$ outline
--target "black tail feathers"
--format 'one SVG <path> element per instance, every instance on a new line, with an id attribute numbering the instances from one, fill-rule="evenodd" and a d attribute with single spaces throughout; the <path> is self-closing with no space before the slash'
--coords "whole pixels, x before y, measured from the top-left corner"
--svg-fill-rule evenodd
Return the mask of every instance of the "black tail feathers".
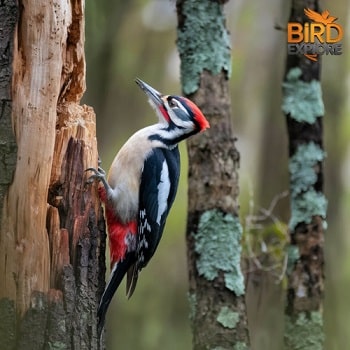
<path id="1" fill-rule="evenodd" d="M 115 264 L 112 269 L 110 279 L 106 286 L 99 305 L 97 313 L 98 321 L 97 327 L 99 340 L 101 337 L 102 331 L 104 326 L 106 313 L 113 296 L 115 293 L 126 273 L 130 267 L 134 264 L 135 260 L 134 256 L 128 253 L 125 258 L 125 259 Z"/>

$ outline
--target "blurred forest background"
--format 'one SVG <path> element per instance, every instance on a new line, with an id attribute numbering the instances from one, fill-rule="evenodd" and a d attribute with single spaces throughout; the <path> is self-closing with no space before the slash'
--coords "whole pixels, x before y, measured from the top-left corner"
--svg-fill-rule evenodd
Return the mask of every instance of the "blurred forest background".
<path id="1" fill-rule="evenodd" d="M 97 116 L 97 130 L 99 150 L 103 168 L 108 169 L 116 153 L 129 136 L 137 130 L 156 121 L 156 117 L 146 101 L 145 97 L 133 81 L 137 76 L 161 91 L 168 94 L 181 94 L 178 57 L 176 45 L 176 5 L 174 0 L 87 0 L 86 5 L 87 90 L 83 102 L 93 107 Z M 228 27 L 231 33 L 232 51 L 232 72 L 231 83 L 233 127 L 238 140 L 237 146 L 241 154 L 240 187 L 241 221 L 245 226 L 247 215 L 258 214 L 261 208 L 268 209 L 272 201 L 289 187 L 288 172 L 287 135 L 284 115 L 281 111 L 281 83 L 284 71 L 286 51 L 286 33 L 274 27 L 286 27 L 291 3 L 281 0 L 252 1 L 234 0 L 226 5 Z M 350 319 L 350 305 L 348 298 L 350 287 L 350 144 L 350 11 L 348 0 L 322 2 L 322 9 L 328 9 L 344 28 L 343 55 L 323 57 L 321 76 L 326 113 L 324 120 L 325 131 L 326 169 L 325 188 L 329 202 L 325 249 L 326 253 L 326 289 L 325 322 L 327 334 L 327 350 L 346 349 L 350 343 L 349 323 Z M 159 249 L 148 267 L 142 271 L 137 291 L 129 302 L 125 297 L 122 285 L 113 301 L 107 319 L 107 348 L 142 350 L 157 349 L 170 350 L 191 348 L 191 335 L 187 297 L 187 278 L 185 236 L 187 193 L 186 183 L 187 167 L 186 147 L 182 144 L 182 170 L 180 188 Z M 287 224 L 289 217 L 289 197 L 284 197 L 275 206 L 272 215 Z M 262 331 L 259 336 L 261 345 L 269 337 L 264 318 L 260 317 Z M 245 234 L 254 235 L 253 239 L 263 243 L 259 229 Z M 255 326 L 259 334 L 259 324 L 255 321 Z M 282 318 L 282 311 L 275 318 Z M 274 305 L 266 305 L 267 310 Z"/>

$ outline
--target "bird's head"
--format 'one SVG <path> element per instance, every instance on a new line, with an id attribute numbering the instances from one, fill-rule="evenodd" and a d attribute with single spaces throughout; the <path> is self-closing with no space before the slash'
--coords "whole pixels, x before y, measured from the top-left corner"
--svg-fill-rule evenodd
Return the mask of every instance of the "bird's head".
<path id="1" fill-rule="evenodd" d="M 210 127 L 208 122 L 198 107 L 190 100 L 181 96 L 167 95 L 163 95 L 149 85 L 137 78 L 135 81 L 148 97 L 151 106 L 156 110 L 160 123 L 166 123 L 171 128 L 175 128 L 183 130 L 185 134 L 194 134 L 205 130 Z"/>

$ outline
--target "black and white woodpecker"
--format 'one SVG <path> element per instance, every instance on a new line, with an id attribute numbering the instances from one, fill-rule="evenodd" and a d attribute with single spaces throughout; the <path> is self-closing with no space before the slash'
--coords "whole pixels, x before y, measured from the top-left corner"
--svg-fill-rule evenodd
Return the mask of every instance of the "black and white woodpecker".
<path id="1" fill-rule="evenodd" d="M 94 174 L 88 178 L 88 182 L 100 181 L 99 192 L 101 200 L 104 204 L 110 247 L 111 275 L 101 299 L 98 310 L 98 331 L 100 336 L 103 327 L 107 309 L 115 292 L 125 275 L 127 275 L 127 295 L 130 299 L 136 286 L 139 271 L 146 266 L 153 255 L 161 238 L 167 216 L 175 198 L 180 172 L 180 157 L 178 147 L 179 142 L 208 128 L 209 124 L 199 108 L 191 101 L 185 97 L 169 95 L 163 95 L 150 86 L 139 79 L 135 79 L 138 85 L 148 97 L 150 104 L 155 110 L 158 117 L 158 123 L 141 129 L 131 136 L 116 155 L 106 178 L 103 169 L 88 168 Z"/>

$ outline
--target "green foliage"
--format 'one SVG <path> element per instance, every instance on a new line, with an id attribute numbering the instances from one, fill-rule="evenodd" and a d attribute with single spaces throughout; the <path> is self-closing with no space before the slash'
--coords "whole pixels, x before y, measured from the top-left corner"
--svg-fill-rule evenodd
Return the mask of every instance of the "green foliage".
<path id="1" fill-rule="evenodd" d="M 217 76 L 223 69 L 230 77 L 231 71 L 230 39 L 225 26 L 225 18 L 222 5 L 215 1 L 205 0 L 183 1 L 183 13 L 186 13 L 183 27 L 178 30 L 178 39 L 177 44 L 181 59 L 181 74 L 183 90 L 185 94 L 189 94 L 193 93 L 198 89 L 199 83 L 200 75 L 203 70 L 207 70 Z"/>
<path id="2" fill-rule="evenodd" d="M 265 243 L 265 247 L 261 244 L 262 251 L 261 252 L 265 251 L 268 255 L 273 257 L 274 259 L 279 260 L 283 259 L 284 255 L 284 248 L 287 242 L 287 227 L 285 223 L 278 221 L 264 227 L 260 233 L 260 239 Z"/>
<path id="3" fill-rule="evenodd" d="M 238 218 L 230 214 L 224 214 L 218 210 L 210 210 L 203 213 L 200 218 L 198 226 L 198 232 L 194 234 L 195 242 L 195 250 L 199 255 L 196 264 L 198 273 L 211 281 L 218 277 L 219 271 L 224 272 L 225 286 L 239 296 L 244 294 L 244 284 L 243 277 L 240 266 L 241 251 L 241 247 L 240 243 L 242 234 L 242 228 Z"/>
<path id="4" fill-rule="evenodd" d="M 306 82 L 300 79 L 302 72 L 299 67 L 292 68 L 287 74 L 286 80 L 283 84 L 284 94 L 282 105 L 282 109 L 285 114 L 289 114 L 291 117 L 300 122 L 314 123 L 317 117 L 322 117 L 325 111 L 322 96 L 322 91 L 320 82 L 316 80 L 312 80 L 311 82 Z"/>
<path id="5" fill-rule="evenodd" d="M 230 309 L 229 307 L 225 306 L 223 307 L 222 307 L 217 317 L 217 321 L 224 327 L 227 328 L 234 329 L 239 320 L 239 313 L 236 312 Z"/>
<path id="6" fill-rule="evenodd" d="M 288 245 L 288 228 L 286 224 L 274 218 L 274 222 L 270 223 L 266 222 L 267 220 L 271 220 L 271 217 L 248 216 L 250 222 L 245 225 L 243 245 L 244 249 L 244 254 L 254 263 L 258 269 L 269 271 L 279 281 L 285 277 L 286 261 L 288 252 L 286 252 L 286 248 Z"/>
<path id="7" fill-rule="evenodd" d="M 323 330 L 323 319 L 321 313 L 316 311 L 306 315 L 305 311 L 300 313 L 294 317 L 287 316 L 286 319 L 285 342 L 286 346 L 286 350 L 322 350 L 325 338 Z"/>

